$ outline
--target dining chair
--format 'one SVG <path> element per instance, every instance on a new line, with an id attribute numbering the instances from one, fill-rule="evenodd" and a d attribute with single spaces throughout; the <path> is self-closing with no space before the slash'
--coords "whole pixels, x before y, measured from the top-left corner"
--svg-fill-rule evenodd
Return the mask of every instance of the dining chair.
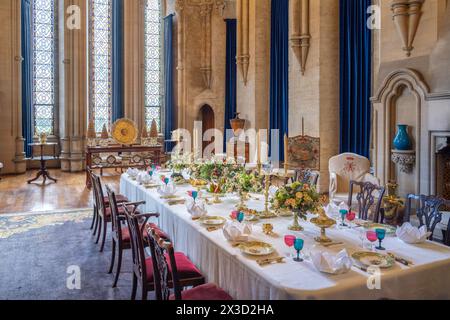
<path id="1" fill-rule="evenodd" d="M 88 173 L 90 180 L 92 186 L 93 186 L 92 190 L 93 200 L 93 216 L 90 230 L 94 229 L 93 230 L 93 235 L 96 235 L 99 224 L 99 218 L 98 220 L 99 213 L 100 201 L 97 197 L 98 194 L 96 187 L 103 189 L 100 179 L 96 179 L 93 171 L 92 168 L 88 167 L 86 169 Z M 118 194 L 116 197 L 118 203 L 122 203 L 129 202 L 128 198 L 126 196 Z M 106 197 L 105 195 L 104 200 L 106 206 L 109 206 L 109 200 L 107 196 Z M 100 186 L 96 186 L 98 180 L 99 182 L 100 180 Z M 98 239 L 97 242 L 95 243 L 98 243 Z"/>
<path id="2" fill-rule="evenodd" d="M 211 283 L 202 284 L 187 290 L 183 290 L 183 284 L 178 270 L 179 262 L 177 261 L 173 246 L 170 240 L 161 238 L 154 228 L 150 228 L 149 233 L 150 245 L 153 262 L 154 282 L 157 300 L 232 300 L 231 296 L 227 294 L 224 290 Z M 171 287 L 174 290 L 174 294 L 171 294 Z"/>
<path id="3" fill-rule="evenodd" d="M 406 212 L 404 222 L 410 222 L 413 208 L 413 201 L 415 202 L 415 206 L 416 215 L 419 221 L 420 226 L 426 226 L 428 231 L 432 233 L 429 240 L 433 241 L 433 237 L 436 226 L 442 221 L 442 211 L 443 207 L 450 206 L 450 201 L 440 197 L 423 195 L 407 194 Z M 443 239 L 445 244 L 450 245 L 449 233 L 450 227 L 450 223 L 447 223 L 447 227 L 446 230 L 443 230 Z"/>
<path id="4" fill-rule="evenodd" d="M 109 204 L 111 213 L 111 222 L 112 254 L 110 267 L 108 272 L 109 274 L 113 273 L 115 263 L 116 251 L 118 256 L 115 276 L 114 277 L 113 288 L 116 288 L 121 270 L 122 262 L 123 250 L 131 249 L 130 237 L 128 229 L 125 223 L 126 219 L 125 215 L 120 213 L 115 193 L 108 184 L 106 188 L 109 200 Z M 142 201 L 141 202 L 131 203 L 126 203 L 126 205 L 132 212 L 136 212 L 138 206 L 146 203 Z M 143 232 L 145 231 L 144 237 L 147 235 L 144 227 L 147 223 L 148 217 L 141 228 Z M 154 225 L 155 229 L 156 225 Z"/>
<path id="5" fill-rule="evenodd" d="M 124 205 L 128 209 L 128 211 L 134 214 L 139 214 L 138 207 L 145 204 L 145 201 L 141 201 L 133 203 L 122 203 L 123 205 L 119 207 L 115 193 L 110 186 L 106 185 L 106 188 L 109 200 L 111 211 L 112 254 L 110 267 L 108 272 L 109 274 L 113 273 L 114 265 L 116 264 L 116 270 L 113 285 L 113 289 L 117 286 L 122 264 L 123 251 L 126 250 L 131 249 L 131 239 L 129 229 L 126 223 L 126 219 Z M 147 227 L 153 227 L 163 239 L 168 236 L 160 230 L 156 224 L 147 222 L 152 217 L 157 215 L 150 213 L 140 220 L 140 227 L 142 234 L 143 240 L 147 240 Z M 144 241 L 144 247 L 148 242 L 149 241 Z M 118 258 L 116 263 L 116 251 Z"/>
<path id="6" fill-rule="evenodd" d="M 106 239 L 107 229 L 107 225 L 111 220 L 111 213 L 110 202 L 108 196 L 104 196 L 103 189 L 100 176 L 92 173 L 93 181 L 93 188 L 96 195 L 97 217 L 97 238 L 96 243 L 98 243 L 101 237 L 100 252 L 103 252 Z M 136 203 L 130 203 L 126 201 L 126 197 L 123 196 L 117 197 L 117 202 L 122 204 L 126 204 L 130 206 L 133 210 L 137 210 L 138 205 L 142 204 L 142 202 Z M 124 215 L 124 211 L 122 207 L 119 208 L 119 214 Z"/>
<path id="7" fill-rule="evenodd" d="M 154 277 L 154 261 L 153 257 L 146 257 L 144 247 L 144 240 L 141 220 L 160 216 L 156 213 L 140 214 L 134 214 L 125 207 L 125 212 L 129 230 L 132 253 L 133 269 L 132 292 L 131 299 L 135 301 L 138 284 L 140 285 L 142 294 L 142 300 L 147 300 L 148 292 L 155 290 Z M 174 255 L 179 274 L 179 282 L 182 287 L 198 286 L 205 283 L 205 278 L 198 269 L 183 253 L 177 252 Z M 168 239 L 168 237 L 164 232 L 152 225 L 147 225 L 143 223 L 157 235 L 159 239 Z M 151 249 L 151 240 L 149 245 Z M 153 256 L 152 248 L 151 252 Z M 145 238 L 149 239 L 150 237 Z"/>
<path id="8" fill-rule="evenodd" d="M 356 193 L 357 206 L 356 210 L 358 210 L 359 214 L 359 218 L 363 220 L 368 220 L 371 218 L 373 222 L 382 223 L 384 219 L 384 215 L 381 211 L 381 206 L 383 198 L 385 191 L 385 187 L 379 186 L 370 182 L 362 182 L 351 180 L 350 182 L 348 200 L 347 204 L 349 208 L 352 208 L 352 204 L 354 193 L 355 186 L 360 188 Z M 374 212 L 372 212 L 372 217 L 370 217 L 369 211 L 374 207 Z"/>
<path id="9" fill-rule="evenodd" d="M 343 153 L 329 159 L 329 173 L 330 177 L 329 194 L 330 199 L 334 202 L 339 203 L 347 201 L 349 185 L 350 181 L 369 182 L 379 185 L 380 184 L 378 179 L 370 173 L 370 163 L 369 159 L 353 153 Z"/>
<path id="10" fill-rule="evenodd" d="M 320 175 L 320 173 L 316 171 L 305 169 L 297 169 L 296 168 L 295 173 L 294 181 L 296 181 L 300 182 L 304 184 L 308 184 L 311 186 L 317 187 L 318 182 Z"/>

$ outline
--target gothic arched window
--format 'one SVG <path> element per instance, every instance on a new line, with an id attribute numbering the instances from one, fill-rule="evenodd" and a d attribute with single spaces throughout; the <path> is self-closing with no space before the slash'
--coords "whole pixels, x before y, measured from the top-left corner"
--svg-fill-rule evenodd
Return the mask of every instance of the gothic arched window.
<path id="1" fill-rule="evenodd" d="M 56 66 L 57 43 L 57 38 L 56 15 L 57 9 L 55 0 L 34 0 L 31 2 L 32 8 L 32 22 L 33 44 L 32 67 L 33 86 L 32 111 L 33 125 L 35 133 L 46 133 L 50 135 L 55 134 L 56 104 L 57 104 L 56 84 L 57 64 Z"/>
<path id="2" fill-rule="evenodd" d="M 89 94 L 89 107 L 90 119 L 94 120 L 96 132 L 101 132 L 104 124 L 109 129 L 112 117 L 112 97 L 111 93 L 112 77 L 112 66 L 111 62 L 112 50 L 112 0 L 90 0 L 89 3 Z"/>
<path id="3" fill-rule="evenodd" d="M 144 101 L 145 107 L 145 123 L 149 129 L 154 118 L 156 120 L 159 130 L 161 130 L 162 119 L 162 83 L 163 79 L 162 72 L 162 23 L 161 4 L 160 0 L 145 0 L 144 22 L 145 26 L 144 32 L 145 42 L 144 40 L 145 74 L 144 91 L 145 97 Z"/>

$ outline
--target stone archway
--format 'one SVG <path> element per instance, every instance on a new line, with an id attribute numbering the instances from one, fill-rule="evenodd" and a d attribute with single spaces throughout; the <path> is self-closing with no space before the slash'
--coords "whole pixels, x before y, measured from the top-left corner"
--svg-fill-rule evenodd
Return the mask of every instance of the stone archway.
<path id="1" fill-rule="evenodd" d="M 199 118 L 202 123 L 202 137 L 204 136 L 206 131 L 215 128 L 215 114 L 213 109 L 210 105 L 206 104 L 205 104 L 200 108 L 199 113 Z M 202 144 L 202 151 L 204 151 L 207 146 L 214 141 L 214 137 L 212 141 L 203 141 Z"/>
<path id="2" fill-rule="evenodd" d="M 375 172 L 382 184 L 386 184 L 389 180 L 394 179 L 408 186 L 408 192 L 415 193 L 419 193 L 420 189 L 421 163 L 421 159 L 420 155 L 426 139 L 423 134 L 423 126 L 422 111 L 427 102 L 426 101 L 429 90 L 420 73 L 411 69 L 399 69 L 389 74 L 385 79 L 372 99 L 373 107 L 373 135 L 374 161 Z M 411 127 L 411 134 L 415 142 L 416 163 L 414 171 L 408 175 L 400 174 L 391 159 L 392 142 L 396 133 L 396 125 L 400 124 L 408 118 L 407 124 Z"/>

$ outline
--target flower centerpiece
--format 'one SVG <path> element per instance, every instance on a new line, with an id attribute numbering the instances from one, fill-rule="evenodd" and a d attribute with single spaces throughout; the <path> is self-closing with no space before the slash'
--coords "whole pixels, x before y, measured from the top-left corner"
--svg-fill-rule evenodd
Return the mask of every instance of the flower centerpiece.
<path id="1" fill-rule="evenodd" d="M 279 188 L 272 200 L 273 206 L 276 209 L 290 210 L 294 212 L 294 221 L 293 225 L 289 227 L 290 230 L 295 231 L 302 231 L 303 229 L 298 222 L 298 218 L 306 220 L 308 211 L 316 213 L 320 203 L 320 197 L 315 188 L 310 186 L 310 185 L 299 182 L 293 182 L 295 183 Z"/>
<path id="2" fill-rule="evenodd" d="M 172 155 L 171 159 L 166 163 L 166 167 L 176 173 L 180 173 L 184 170 L 190 168 L 192 164 L 192 154 L 188 153 L 184 154 L 176 154 Z"/>
<path id="3" fill-rule="evenodd" d="M 263 189 L 262 178 L 255 173 L 247 173 L 243 167 L 241 170 L 231 173 L 225 183 L 225 188 L 227 192 L 237 192 L 240 197 L 240 202 L 238 208 L 242 209 L 246 209 L 245 201 L 248 200 L 248 193 L 252 192 L 257 193 L 261 193 Z"/>

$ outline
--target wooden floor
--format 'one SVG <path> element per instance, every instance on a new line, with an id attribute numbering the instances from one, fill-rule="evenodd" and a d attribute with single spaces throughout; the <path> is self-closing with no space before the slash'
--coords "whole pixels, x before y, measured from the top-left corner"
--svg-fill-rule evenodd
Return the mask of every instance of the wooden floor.
<path id="1" fill-rule="evenodd" d="M 91 191 L 85 187 L 85 173 L 66 173 L 59 170 L 50 170 L 51 175 L 58 180 L 58 183 L 48 182 L 44 185 L 40 184 L 39 181 L 29 185 L 27 181 L 35 176 L 36 171 L 28 171 L 26 174 L 14 176 L 2 176 L 2 180 L 0 180 L 0 214 L 11 213 L 24 213 L 83 208 L 92 207 L 92 198 Z M 113 171 L 107 171 L 102 178 L 104 184 L 108 184 L 118 191 L 120 174 Z"/>

